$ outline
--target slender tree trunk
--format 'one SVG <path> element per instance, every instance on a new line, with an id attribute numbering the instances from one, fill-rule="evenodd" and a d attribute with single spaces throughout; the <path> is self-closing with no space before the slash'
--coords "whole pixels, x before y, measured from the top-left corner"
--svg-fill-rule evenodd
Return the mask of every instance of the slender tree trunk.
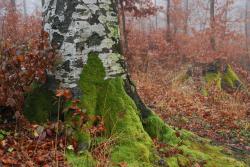
<path id="1" fill-rule="evenodd" d="M 246 48 L 248 55 L 249 53 L 249 47 L 250 31 L 250 0 L 246 0 L 245 9 L 246 9 L 245 14 L 245 32 L 246 44 Z"/>
<path id="2" fill-rule="evenodd" d="M 169 0 L 167 0 L 167 41 L 170 41 L 171 39 L 171 27 L 170 26 L 171 22 L 170 17 L 171 19 L 170 13 L 171 13 L 170 9 L 171 11 L 171 1 Z"/>
<path id="3" fill-rule="evenodd" d="M 16 11 L 16 0 L 11 0 L 10 3 L 11 1 L 11 6 L 13 9 L 13 11 Z"/>
<path id="4" fill-rule="evenodd" d="M 27 16 L 27 4 L 26 0 L 23 0 L 23 5 L 24 15 Z"/>
<path id="5" fill-rule="evenodd" d="M 157 31 L 158 28 L 158 12 L 156 12 L 155 21 L 155 27 Z M 155 0 L 155 8 L 157 8 L 157 0 Z"/>
<path id="6" fill-rule="evenodd" d="M 184 30 L 185 34 L 188 34 L 188 27 L 189 13 L 189 0 L 185 0 L 184 9 L 185 7 L 185 15 L 186 13 L 185 18 L 185 24 L 184 22 L 185 26 L 184 24 Z"/>
<path id="7" fill-rule="evenodd" d="M 229 0 L 226 0 L 226 3 L 224 17 L 224 29 L 223 36 L 225 37 L 227 30 L 228 14 L 229 6 Z"/>
<path id="8" fill-rule="evenodd" d="M 121 39 L 122 43 L 123 53 L 126 54 L 128 50 L 128 35 L 126 29 L 126 18 L 125 11 L 124 7 L 123 0 L 119 0 L 119 5 L 120 15 L 119 19 L 121 31 L 122 41 Z"/>
<path id="9" fill-rule="evenodd" d="M 210 0 L 210 19 L 211 35 L 210 40 L 211 46 L 213 50 L 216 50 L 216 46 L 215 33 L 215 0 Z"/>
<path id="10" fill-rule="evenodd" d="M 43 5 L 44 7 L 45 1 L 46 0 L 41 0 L 42 7 Z"/>

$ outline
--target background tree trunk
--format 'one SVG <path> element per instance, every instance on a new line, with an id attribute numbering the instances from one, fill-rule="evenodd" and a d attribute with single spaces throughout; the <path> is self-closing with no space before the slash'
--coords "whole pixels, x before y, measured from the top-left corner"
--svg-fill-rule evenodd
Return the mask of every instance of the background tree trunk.
<path id="1" fill-rule="evenodd" d="M 184 5 L 185 15 L 186 13 L 185 20 L 185 21 L 184 25 L 185 23 L 184 27 L 184 31 L 186 35 L 188 32 L 188 27 L 189 13 L 189 0 L 185 0 Z"/>
<path id="2" fill-rule="evenodd" d="M 11 5 L 14 11 L 16 11 L 16 0 L 11 0 L 10 3 L 11 1 Z"/>
<path id="3" fill-rule="evenodd" d="M 167 0 L 167 6 L 166 11 L 167 9 L 166 14 L 167 12 L 166 18 L 167 16 L 166 20 L 167 18 L 167 41 L 170 41 L 171 39 L 171 27 L 170 26 L 171 22 L 170 18 L 171 19 L 170 15 L 171 11 L 170 12 L 171 8 L 171 4 L 170 0 Z"/>
<path id="4" fill-rule="evenodd" d="M 246 48 L 249 55 L 249 47 L 250 31 L 250 0 L 246 0 L 245 9 L 246 9 L 245 14 L 245 28 L 246 44 Z"/>
<path id="5" fill-rule="evenodd" d="M 26 0 L 23 0 L 23 7 L 24 15 L 27 16 L 27 4 Z"/>
<path id="6" fill-rule="evenodd" d="M 158 27 L 158 12 L 156 12 L 155 17 L 155 28 L 157 31 Z M 155 5 L 154 3 L 156 10 L 157 8 L 157 0 L 154 1 Z"/>
<path id="7" fill-rule="evenodd" d="M 126 18 L 124 6 L 123 2 L 124 2 L 123 0 L 119 0 L 119 7 L 120 15 L 119 19 L 122 39 L 121 39 L 123 51 L 124 54 L 126 54 L 128 50 L 128 35 L 126 29 Z"/>
<path id="8" fill-rule="evenodd" d="M 213 50 L 216 50 L 216 45 L 215 36 L 214 32 L 215 34 L 215 2 L 214 0 L 210 0 L 210 19 L 211 35 L 210 40 L 211 46 Z"/>

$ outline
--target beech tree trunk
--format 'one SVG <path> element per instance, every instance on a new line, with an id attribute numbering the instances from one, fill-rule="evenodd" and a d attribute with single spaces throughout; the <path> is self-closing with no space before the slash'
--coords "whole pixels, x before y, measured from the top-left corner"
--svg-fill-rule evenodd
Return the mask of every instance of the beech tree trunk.
<path id="1" fill-rule="evenodd" d="M 79 89 L 78 84 L 84 65 L 87 63 L 89 53 L 93 52 L 98 53 L 98 56 L 102 62 L 106 73 L 105 79 L 120 77 L 124 79 L 126 90 L 130 96 L 134 99 L 143 116 L 146 117 L 151 111 L 144 105 L 136 92 L 130 90 L 134 86 L 130 80 L 127 71 L 126 63 L 124 62 L 124 58 L 121 54 L 120 45 L 120 38 L 118 25 L 117 6 L 116 1 L 110 0 L 99 2 L 95 0 L 86 1 L 70 0 L 47 0 L 44 6 L 45 29 L 49 34 L 51 45 L 57 49 L 61 55 L 62 63 L 57 67 L 57 71 L 53 74 L 56 80 L 60 83 L 59 87 L 71 89 L 75 97 L 80 97 L 82 93 Z"/>

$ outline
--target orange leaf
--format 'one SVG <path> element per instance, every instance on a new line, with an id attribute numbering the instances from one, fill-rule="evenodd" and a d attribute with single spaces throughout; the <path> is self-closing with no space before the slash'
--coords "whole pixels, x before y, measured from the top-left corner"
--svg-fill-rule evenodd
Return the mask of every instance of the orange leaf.
<path id="1" fill-rule="evenodd" d="M 16 57 L 19 62 L 24 62 L 24 58 L 25 59 L 23 55 L 20 55 Z"/>
<path id="2" fill-rule="evenodd" d="M 56 96 L 59 97 L 63 96 L 64 94 L 64 90 L 62 89 L 60 89 L 56 91 Z"/>

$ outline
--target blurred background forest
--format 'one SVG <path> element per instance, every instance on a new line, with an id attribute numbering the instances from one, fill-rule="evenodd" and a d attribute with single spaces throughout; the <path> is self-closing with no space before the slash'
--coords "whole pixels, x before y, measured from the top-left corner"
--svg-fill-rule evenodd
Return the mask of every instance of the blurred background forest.
<path id="1" fill-rule="evenodd" d="M 250 0 L 127 0 L 119 2 L 119 19 L 122 42 L 122 50 L 128 62 L 129 71 L 138 88 L 140 94 L 148 106 L 154 110 L 167 122 L 175 127 L 184 128 L 195 132 L 201 136 L 208 137 L 216 143 L 226 143 L 228 147 L 240 152 L 249 158 L 250 146 L 250 22 Z M 40 54 L 36 44 L 41 42 L 42 16 L 42 1 L 34 0 L 0 0 L 0 53 L 4 52 L 7 48 L 15 51 L 14 55 L 20 55 L 14 61 L 26 62 L 22 57 L 23 53 L 36 55 Z M 41 69 L 47 68 L 51 64 L 35 58 L 27 62 L 36 61 L 42 62 L 36 70 L 32 63 L 27 67 L 34 75 L 25 77 L 20 75 L 16 82 L 22 82 L 23 86 L 20 92 L 13 91 L 16 87 L 8 91 L 2 84 L 2 90 L 1 101 L 10 105 L 17 106 L 16 102 L 5 97 L 10 94 L 22 100 L 21 93 L 28 90 L 23 89 L 32 80 L 44 80 Z M 234 78 L 228 82 L 228 75 Z M 0 63 L 6 63 L 1 58 Z M 31 78 L 25 80 L 19 78 Z"/>

